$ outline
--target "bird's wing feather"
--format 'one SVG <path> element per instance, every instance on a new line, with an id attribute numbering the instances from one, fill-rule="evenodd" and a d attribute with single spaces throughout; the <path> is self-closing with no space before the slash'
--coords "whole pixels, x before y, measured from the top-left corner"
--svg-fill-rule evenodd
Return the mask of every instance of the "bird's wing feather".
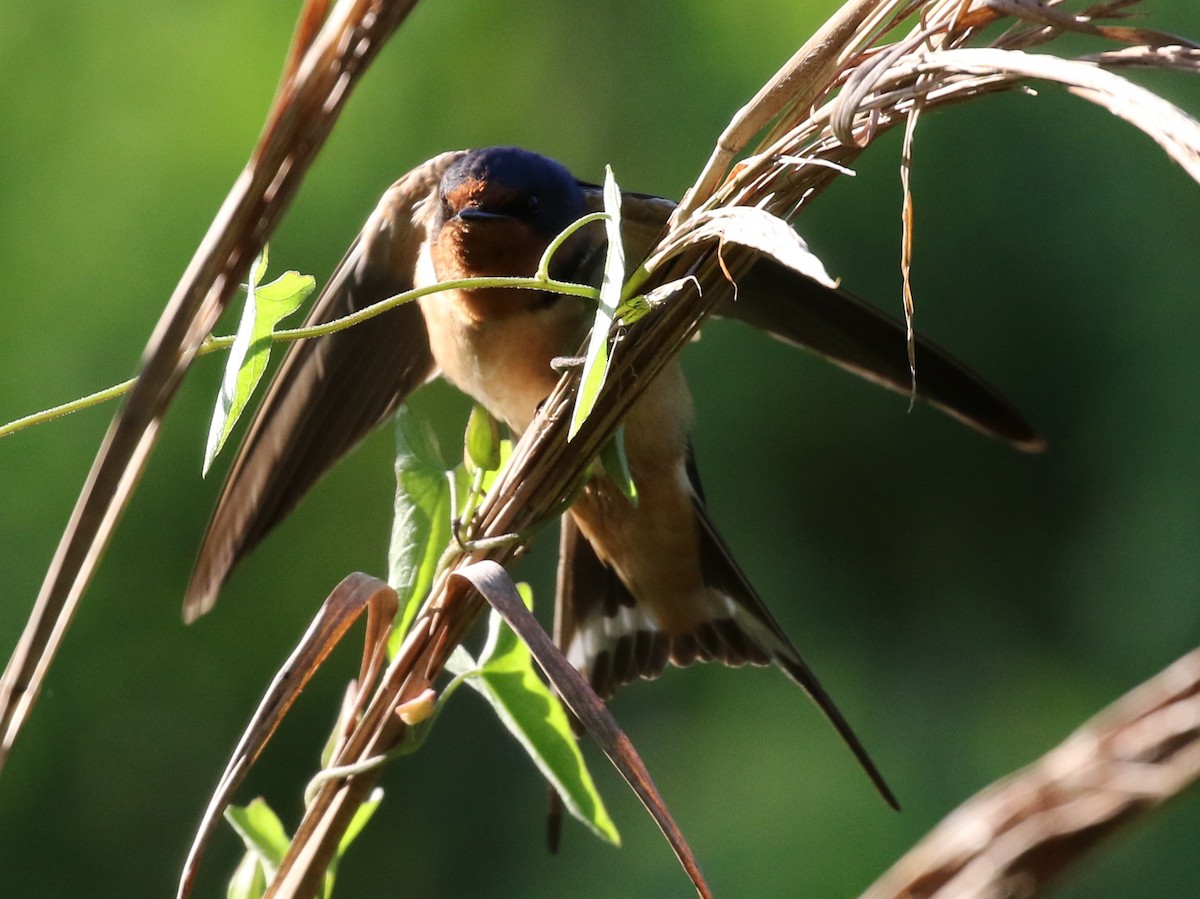
<path id="1" fill-rule="evenodd" d="M 740 320 L 780 340 L 815 353 L 850 372 L 886 388 L 906 394 L 912 390 L 905 324 L 841 289 L 830 289 L 766 257 L 760 257 L 739 280 L 736 297 L 718 302 L 713 315 Z M 969 426 L 1032 452 L 1045 446 L 1040 436 L 1005 398 L 965 365 L 918 334 L 915 348 L 917 396 Z M 649 195 L 624 194 L 622 217 L 626 256 L 632 262 L 641 260 L 657 241 L 675 205 L 671 201 Z M 599 187 L 581 183 L 589 211 L 603 210 L 603 200 Z"/>
<path id="2" fill-rule="evenodd" d="M 761 259 L 739 281 L 737 299 L 724 300 L 713 314 L 740 320 L 781 340 L 817 354 L 848 371 L 885 388 L 908 395 L 914 385 L 904 324 L 843 290 L 827 288 L 787 268 Z M 1004 440 L 1023 450 L 1039 451 L 1045 443 L 1011 403 L 973 371 L 933 343 L 918 335 L 915 339 L 916 396 L 974 429 Z"/>
<path id="3" fill-rule="evenodd" d="M 296 504 L 321 476 L 396 408 L 410 392 L 436 374 L 421 313 L 411 302 L 337 334 L 292 344 L 248 430 L 227 475 L 201 547 L 184 602 L 184 618 L 190 621 L 209 610 L 230 571 Z M 335 271 L 307 318 L 307 324 L 328 321 L 412 288 L 418 253 L 426 235 L 424 221 L 444 169 L 461 154 L 446 152 L 405 175 L 389 189 Z"/>
<path id="4" fill-rule="evenodd" d="M 562 516 L 560 524 L 560 549 L 554 629 L 555 643 L 566 652 L 573 645 L 580 625 L 591 626 L 596 624 L 610 632 L 613 639 L 601 638 L 587 642 L 610 650 L 574 660 L 601 698 L 609 698 L 619 686 L 640 678 L 656 678 L 667 665 L 670 644 L 648 623 L 627 621 L 628 615 L 637 613 L 636 601 L 615 571 L 600 560 L 570 514 Z"/>
<path id="5" fill-rule="evenodd" d="M 619 687 L 640 678 L 653 678 L 661 674 L 667 663 L 684 667 L 696 661 L 718 661 L 731 666 L 776 664 L 810 695 L 885 799 L 895 807 L 897 802 L 857 735 L 748 580 L 715 527 L 705 505 L 697 471 L 689 449 L 687 466 L 704 588 L 692 598 L 699 621 L 690 631 L 665 633 L 647 610 L 654 605 L 644 597 L 634 597 L 615 571 L 600 560 L 569 514 L 563 517 L 554 639 L 602 698 L 610 697 Z"/>
<path id="6" fill-rule="evenodd" d="M 696 522 L 700 535 L 701 557 L 705 581 L 710 587 L 732 600 L 740 613 L 725 621 L 732 622 L 716 629 L 726 643 L 752 663 L 755 648 L 767 651 L 772 661 L 807 692 L 854 755 L 879 792 L 891 806 L 898 807 L 897 801 L 860 740 L 812 670 L 801 656 L 749 582 L 716 529 L 702 500 L 696 496 Z"/>

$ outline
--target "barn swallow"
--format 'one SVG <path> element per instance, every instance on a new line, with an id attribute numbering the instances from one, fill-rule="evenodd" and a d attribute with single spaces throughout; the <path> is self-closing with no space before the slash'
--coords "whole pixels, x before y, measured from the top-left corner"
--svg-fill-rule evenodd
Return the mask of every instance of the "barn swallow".
<path id="1" fill-rule="evenodd" d="M 183 610 L 189 622 L 209 609 L 232 567 L 288 512 L 323 473 L 422 384 L 440 373 L 519 436 L 560 377 L 551 360 L 578 351 L 595 312 L 583 298 L 519 289 L 448 290 L 393 309 L 367 323 L 322 339 L 292 345 L 233 462 L 202 545 Z M 667 666 L 712 659 L 734 666 L 775 664 L 810 693 L 888 801 L 895 801 L 854 733 L 735 562 L 707 513 L 689 446 L 692 400 L 678 362 L 669 364 L 632 408 L 625 421 L 625 452 L 640 497 L 636 506 L 605 476 L 593 477 L 563 517 L 557 631 L 565 653 L 603 697 L 636 678 L 654 678 Z M 442 153 L 389 187 L 310 313 L 309 323 L 329 320 L 411 288 L 472 276 L 532 275 L 547 244 L 573 220 L 602 207 L 600 188 L 578 180 L 557 162 L 517 148 Z M 714 314 L 740 319 L 886 387 L 906 393 L 911 389 L 905 330 L 900 323 L 840 290 L 825 287 L 762 257 L 739 283 L 738 299 L 719 305 Z M 930 343 L 917 339 L 918 395 L 957 418 L 1024 449 L 1036 449 L 1041 441 L 1021 416 L 980 378 Z M 622 199 L 623 235 L 630 260 L 642 258 L 659 236 L 675 204 L 657 197 L 626 193 Z M 576 233 L 553 259 L 554 277 L 596 284 L 603 252 L 604 229 L 590 225 Z"/>

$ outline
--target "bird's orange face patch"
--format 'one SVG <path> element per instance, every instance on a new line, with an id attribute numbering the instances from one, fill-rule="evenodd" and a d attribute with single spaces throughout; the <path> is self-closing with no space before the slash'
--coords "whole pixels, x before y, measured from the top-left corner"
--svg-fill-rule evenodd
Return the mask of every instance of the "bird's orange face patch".
<path id="1" fill-rule="evenodd" d="M 448 209 L 455 214 L 443 223 L 433 247 L 437 268 L 442 277 L 516 276 L 532 276 L 548 241 L 535 233 L 526 222 L 504 215 L 502 210 L 519 196 L 517 192 L 476 179 L 469 179 L 445 194 Z M 495 218 L 466 219 L 458 217 L 457 213 L 471 206 L 496 214 Z"/>
<path id="2" fill-rule="evenodd" d="M 477 178 L 468 178 L 446 193 L 444 199 L 450 211 L 455 214 L 472 207 L 498 215 L 505 215 L 506 211 L 519 207 L 522 196 L 520 191 L 502 184 Z"/>
<path id="3" fill-rule="evenodd" d="M 445 194 L 445 201 L 452 212 L 457 212 L 470 205 L 478 205 L 479 197 L 485 193 L 487 186 L 487 182 L 477 178 L 467 178 Z"/>

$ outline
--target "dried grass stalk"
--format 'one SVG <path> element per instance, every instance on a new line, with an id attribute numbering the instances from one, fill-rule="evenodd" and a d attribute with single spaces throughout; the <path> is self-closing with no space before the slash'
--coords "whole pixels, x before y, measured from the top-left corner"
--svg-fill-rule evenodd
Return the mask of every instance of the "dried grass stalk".
<path id="1" fill-rule="evenodd" d="M 0 768 L 5 760 L 39 692 L 48 667 L 152 451 L 160 423 L 195 355 L 299 188 L 300 182 L 337 118 L 352 88 L 383 44 L 415 4 L 416 0 L 341 0 L 327 17 L 328 0 L 311 0 L 305 5 L 285 74 L 254 153 L 231 190 L 167 304 L 144 350 L 137 382 L 105 436 L 48 571 L 27 624 L 0 680 Z"/>
<path id="2" fill-rule="evenodd" d="M 1200 650 L 1195 650 L 1117 701 L 1032 765 L 993 784 L 955 810 L 864 893 L 862 899 L 1002 899 L 1031 896 L 1101 839 L 1164 802 L 1200 778 Z"/>

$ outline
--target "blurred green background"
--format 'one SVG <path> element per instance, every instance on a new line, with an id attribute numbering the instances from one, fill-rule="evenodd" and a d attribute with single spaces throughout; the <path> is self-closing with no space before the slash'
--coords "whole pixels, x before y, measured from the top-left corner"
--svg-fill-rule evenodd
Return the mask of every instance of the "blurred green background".
<path id="1" fill-rule="evenodd" d="M 1195 342 L 1200 336 L 1200 189 L 1144 137 L 1098 110 L 1048 86 L 1036 97 L 1002 96 L 922 119 L 915 150 L 917 326 L 1002 387 L 1049 439 L 1048 453 L 1025 457 L 755 334 L 715 322 L 685 356 L 699 408 L 696 443 L 713 512 L 750 576 L 867 742 L 906 807 L 889 813 L 809 702 L 776 671 L 693 668 L 626 691 L 614 703 L 721 897 L 854 896 L 951 808 L 991 780 L 1037 757 L 1103 705 L 1196 645 L 1200 624 L 1200 491 Z M 6 896 L 160 897 L 170 891 L 203 806 L 256 699 L 328 590 L 348 570 L 384 571 L 392 486 L 387 429 L 338 469 L 231 581 L 214 615 L 184 629 L 178 605 L 219 480 L 198 477 L 218 363 L 198 364 L 167 420 L 158 450 L 63 647 L 41 700 L 0 781 L 0 876 Z M 0 419 L 8 420 L 128 377 L 167 296 L 252 146 L 275 85 L 298 3 L 219 0 L 189 4 L 6 1 L 0 8 L 0 255 L 6 323 L 0 334 Z M 544 152 L 595 180 L 609 162 L 626 188 L 677 196 L 690 182 L 728 118 L 836 5 L 832 0 L 589 4 L 458 2 L 421 4 L 362 83 L 273 244 L 272 262 L 326 277 L 387 183 L 444 148 L 514 142 Z M 691 893 L 661 837 L 600 758 L 594 766 L 626 841 L 615 851 L 571 825 L 559 859 L 543 850 L 544 787 L 478 698 L 461 694 L 422 751 L 386 773 L 387 801 L 342 867 L 338 896 L 686 896 Z M 93 411 L 0 441 L 0 650 L 14 645 L 112 408 Z M 850 289 L 899 310 L 899 140 L 892 134 L 813 207 L 800 228 Z M 1200 804 L 1193 793 L 1104 847 L 1058 887 L 1057 896 L 1200 895 Z M 292 822 L 356 648 L 337 655 L 297 708 L 249 783 Z M 1151 25 L 1200 37 L 1195 0 L 1147 2 Z M 218 896 L 240 848 L 223 832 L 202 873 L 201 895 Z M 554 547 L 545 545 L 519 573 L 548 598 Z M 1200 82 L 1140 76 L 1198 114 Z"/>

